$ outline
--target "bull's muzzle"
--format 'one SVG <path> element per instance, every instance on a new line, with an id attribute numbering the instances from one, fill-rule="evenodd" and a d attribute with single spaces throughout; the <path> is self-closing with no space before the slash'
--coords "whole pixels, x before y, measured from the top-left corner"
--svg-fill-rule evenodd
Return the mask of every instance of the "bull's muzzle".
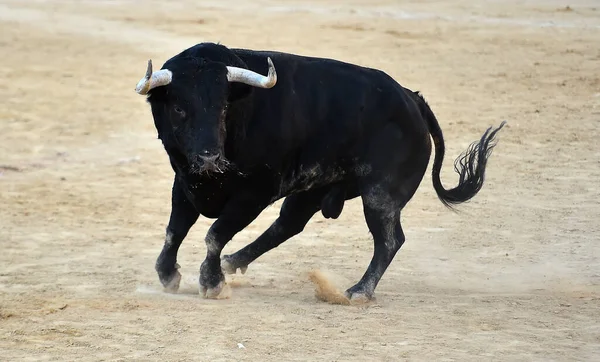
<path id="1" fill-rule="evenodd" d="M 190 165 L 190 173 L 200 174 L 216 172 L 217 173 L 224 173 L 227 168 L 229 163 L 218 153 L 215 154 L 207 152 L 203 152 L 203 153 L 193 156 Z"/>

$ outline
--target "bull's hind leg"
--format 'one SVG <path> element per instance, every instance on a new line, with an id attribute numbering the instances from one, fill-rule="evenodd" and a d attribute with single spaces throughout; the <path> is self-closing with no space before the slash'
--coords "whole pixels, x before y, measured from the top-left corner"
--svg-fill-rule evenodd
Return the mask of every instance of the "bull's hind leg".
<path id="1" fill-rule="evenodd" d="M 371 175 L 369 180 L 363 180 L 361 187 L 361 194 L 366 222 L 374 240 L 374 253 L 371 261 L 361 280 L 355 285 L 346 291 L 346 296 L 352 300 L 366 301 L 371 299 L 381 278 L 406 239 L 400 223 L 401 210 L 414 195 L 422 179 L 427 166 L 429 154 L 426 143 L 418 152 L 419 144 L 405 150 L 408 155 L 404 162 L 396 164 L 392 163 L 387 172 L 377 175 Z"/>
<path id="2" fill-rule="evenodd" d="M 369 300 L 373 297 L 375 289 L 381 278 L 393 259 L 395 255 L 404 243 L 405 237 L 400 222 L 400 210 L 399 205 L 387 195 L 375 195 L 372 193 L 362 197 L 365 217 L 369 229 L 374 239 L 374 253 L 371 261 L 366 271 L 360 281 L 355 285 L 347 290 L 346 294 L 349 299 L 363 301 Z"/>
<path id="3" fill-rule="evenodd" d="M 224 256 L 221 261 L 221 267 L 227 273 L 234 275 L 239 268 L 243 274 L 250 263 L 265 253 L 281 244 L 287 240 L 303 231 L 304 227 L 312 217 L 320 208 L 322 200 L 326 193 L 324 189 L 318 189 L 295 194 L 287 197 L 282 205 L 279 216 L 269 228 L 253 242 L 233 254 Z"/>
<path id="4" fill-rule="evenodd" d="M 402 229 L 400 221 L 401 210 L 414 194 L 422 178 L 423 173 L 418 173 L 400 183 L 401 187 L 386 187 L 385 182 L 367 187 L 362 195 L 364 213 L 366 222 L 374 241 L 374 253 L 371 261 L 361 280 L 355 285 L 346 291 L 346 296 L 352 300 L 365 301 L 371 299 L 378 284 L 394 257 L 405 241 L 405 236 Z M 389 191 L 394 188 L 396 192 Z"/>

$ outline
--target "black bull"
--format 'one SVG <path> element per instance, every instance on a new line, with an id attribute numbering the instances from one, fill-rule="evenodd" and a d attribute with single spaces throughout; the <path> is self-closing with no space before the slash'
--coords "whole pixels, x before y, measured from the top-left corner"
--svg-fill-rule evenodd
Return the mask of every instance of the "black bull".
<path id="1" fill-rule="evenodd" d="M 439 178 L 445 149 L 442 131 L 432 111 L 421 95 L 401 86 L 384 72 L 328 59 L 306 57 L 283 53 L 230 49 L 222 45 L 203 43 L 192 47 L 168 60 L 158 72 L 152 72 L 150 62 L 147 76 L 138 83 L 137 93 L 147 94 L 157 130 L 175 173 L 172 191 L 172 208 L 164 245 L 155 265 L 160 281 L 170 292 L 178 289 L 181 276 L 178 271 L 177 252 L 183 240 L 200 215 L 216 219 L 206 234 L 207 255 L 200 269 L 200 291 L 207 298 L 218 298 L 225 284 L 223 273 L 245 272 L 247 266 L 261 255 L 301 232 L 312 216 L 320 210 L 325 217 L 335 219 L 341 214 L 345 200 L 361 196 L 365 219 L 374 240 L 374 255 L 361 280 L 345 292 L 349 298 L 371 299 L 380 279 L 405 240 L 400 221 L 401 211 L 415 193 L 425 173 L 431 154 L 431 137 L 436 148 L 432 176 L 434 188 L 440 200 L 449 207 L 467 201 L 477 194 L 483 185 L 486 164 L 494 145 L 494 137 L 504 124 L 494 130 L 490 129 L 455 162 L 460 182 L 455 188 L 445 190 Z M 260 237 L 234 254 L 221 257 L 223 247 L 273 202 L 285 197 L 279 217 Z"/>

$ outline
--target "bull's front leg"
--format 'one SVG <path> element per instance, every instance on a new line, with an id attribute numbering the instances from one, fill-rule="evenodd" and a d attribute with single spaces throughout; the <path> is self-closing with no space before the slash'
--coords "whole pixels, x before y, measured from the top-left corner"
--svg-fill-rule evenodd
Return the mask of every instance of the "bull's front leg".
<path id="1" fill-rule="evenodd" d="M 257 195 L 243 195 L 245 196 L 235 198 L 228 202 L 224 210 L 208 231 L 205 239 L 207 250 L 206 258 L 200 268 L 200 275 L 199 280 L 200 290 L 200 294 L 207 298 L 217 299 L 227 297 L 225 288 L 225 278 L 221 268 L 220 258 L 222 249 L 234 236 L 252 222 L 262 211 L 268 204 L 268 198 L 262 198 Z"/>
<path id="2" fill-rule="evenodd" d="M 199 213 L 185 195 L 183 190 L 176 177 L 175 178 L 172 190 L 172 208 L 169 222 L 166 231 L 164 246 L 156 262 L 155 267 L 160 281 L 167 292 L 175 292 L 178 290 L 181 278 L 181 274 L 178 272 L 177 255 L 179 247 L 190 229 L 199 217 Z"/>

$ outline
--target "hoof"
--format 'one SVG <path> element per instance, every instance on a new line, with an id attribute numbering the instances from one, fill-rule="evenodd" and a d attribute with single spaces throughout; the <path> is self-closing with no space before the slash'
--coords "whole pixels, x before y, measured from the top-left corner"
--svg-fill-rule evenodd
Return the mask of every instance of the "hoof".
<path id="1" fill-rule="evenodd" d="M 200 293 L 204 298 L 209 299 L 226 299 L 230 298 L 231 294 L 231 290 L 229 285 L 222 280 L 216 287 L 212 288 L 207 288 L 201 285 L 200 288 Z"/>
<path id="2" fill-rule="evenodd" d="M 159 278 L 164 288 L 164 291 L 168 293 L 175 293 L 178 291 L 182 277 L 178 270 L 181 267 L 177 264 L 175 264 L 176 271 L 167 277 L 161 277 L 159 274 Z"/>
<path id="3" fill-rule="evenodd" d="M 182 276 L 177 270 L 169 282 L 165 283 L 163 283 L 164 287 L 164 291 L 168 293 L 175 293 L 178 291 L 180 284 L 181 278 Z"/>
<path id="4" fill-rule="evenodd" d="M 351 291 L 349 290 L 345 292 L 346 297 L 349 299 L 351 305 L 358 305 L 367 304 L 375 301 L 376 300 L 374 296 L 364 292 L 360 291 Z"/>
<path id="5" fill-rule="evenodd" d="M 221 268 L 225 274 L 236 274 L 237 272 L 237 268 L 232 264 L 230 260 L 230 256 L 224 256 L 221 260 Z M 245 274 L 248 268 L 247 264 L 246 266 L 240 266 L 239 269 L 241 273 L 241 274 Z"/>

